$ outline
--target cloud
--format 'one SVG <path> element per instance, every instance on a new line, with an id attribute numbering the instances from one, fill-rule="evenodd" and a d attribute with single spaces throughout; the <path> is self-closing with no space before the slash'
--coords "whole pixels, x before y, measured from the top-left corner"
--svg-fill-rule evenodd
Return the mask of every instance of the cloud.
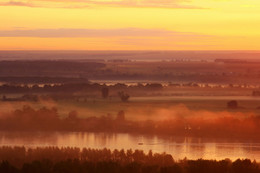
<path id="1" fill-rule="evenodd" d="M 195 37 L 200 37 L 204 35 L 201 35 L 192 33 L 184 32 L 179 32 L 161 29 L 152 29 L 134 28 L 130 28 L 108 29 L 70 29 L 63 28 L 59 29 L 42 29 L 24 30 L 20 29 L 12 30 L 0 30 L 0 37 L 30 37 L 51 38 L 72 37 L 174 37 L 178 36 Z"/>
<path id="2" fill-rule="evenodd" d="M 184 9 L 202 9 L 204 8 L 191 5 L 190 0 L 42 0 L 26 1 L 22 0 L 18 1 L 10 1 L 2 2 L 1 1 L 0 6 L 17 6 L 38 7 L 59 8 L 86 8 L 96 6 L 120 7 L 135 8 L 163 8 Z"/>
<path id="3" fill-rule="evenodd" d="M 13 1 L 9 1 L 7 2 L 0 2 L 0 6 L 19 6 L 34 7 L 38 7 L 30 3 L 26 2 Z"/>
<path id="4" fill-rule="evenodd" d="M 32 1 L 28 2 L 22 1 L 14 1 L 0 2 L 0 6 L 20 6 L 24 7 L 41 8 L 88 8 L 89 6 L 85 4 L 78 4 L 72 3 L 74 4 L 69 5 L 65 3 L 66 1 L 64 0 L 64 3 L 62 0 L 60 3 L 53 1 L 55 2 L 52 2 L 48 0 L 38 1 L 37 0 L 33 2 Z M 45 1 L 47 2 L 44 2 Z"/>
<path id="5" fill-rule="evenodd" d="M 113 6 L 125 7 L 142 8 L 174 8 L 195 9 L 202 8 L 200 7 L 193 6 L 189 4 L 184 4 L 181 2 L 186 2 L 188 1 L 172 0 L 160 0 L 162 1 L 154 0 L 123 0 L 119 1 L 88 1 L 89 3 L 98 5 Z"/>

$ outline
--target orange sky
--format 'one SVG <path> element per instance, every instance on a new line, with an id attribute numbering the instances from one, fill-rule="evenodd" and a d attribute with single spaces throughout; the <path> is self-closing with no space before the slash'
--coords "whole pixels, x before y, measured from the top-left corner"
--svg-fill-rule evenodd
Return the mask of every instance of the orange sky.
<path id="1" fill-rule="evenodd" d="M 53 49 L 66 50 L 260 50 L 260 0 L 147 0 L 11 0 L 0 0 L 0 50 L 49 50 Z"/>

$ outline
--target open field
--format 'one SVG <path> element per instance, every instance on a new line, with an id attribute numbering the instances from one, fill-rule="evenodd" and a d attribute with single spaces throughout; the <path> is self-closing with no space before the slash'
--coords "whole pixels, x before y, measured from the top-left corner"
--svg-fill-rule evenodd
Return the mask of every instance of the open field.
<path id="1" fill-rule="evenodd" d="M 47 77 L 50 81 L 54 81 L 55 77 L 57 82 L 66 81 L 65 78 L 69 78 L 74 81 L 82 81 L 86 82 L 86 79 L 93 80 L 105 80 L 103 81 L 113 80 L 130 81 L 128 80 L 149 81 L 171 82 L 176 83 L 185 83 L 192 82 L 208 84 L 234 84 L 259 85 L 260 70 L 259 72 L 260 62 L 255 60 L 251 61 L 230 60 L 226 61 L 225 60 L 215 61 L 201 61 L 179 60 L 173 58 L 166 61 L 140 61 L 120 59 L 105 60 L 103 61 L 93 60 L 89 61 L 85 60 L 36 60 L 28 60 L 0 61 L 0 76 L 4 82 L 8 82 L 8 77 L 10 77 L 10 82 L 13 82 L 14 77 L 21 77 L 20 81 L 25 83 L 32 82 L 34 77 L 34 80 L 43 83 L 42 78 Z M 41 77 L 41 79 L 37 79 L 36 77 Z"/>

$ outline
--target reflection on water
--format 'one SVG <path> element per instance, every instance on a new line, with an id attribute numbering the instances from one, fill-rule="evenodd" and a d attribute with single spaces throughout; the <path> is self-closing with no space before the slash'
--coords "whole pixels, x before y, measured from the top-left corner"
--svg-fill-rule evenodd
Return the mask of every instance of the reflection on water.
<path id="1" fill-rule="evenodd" d="M 91 133 L 82 132 L 76 133 L 64 133 L 56 132 L 52 133 L 34 132 L 0 132 L 0 146 L 14 146 L 37 147 L 53 146 L 64 147 L 94 148 L 99 149 L 107 148 L 112 149 L 140 149 L 146 152 L 150 150 L 159 153 L 165 152 L 173 155 L 174 159 L 182 159 L 186 157 L 189 159 L 196 159 L 200 158 L 207 159 L 216 159 L 218 160 L 228 158 L 234 160 L 240 158 L 245 158 L 254 159 L 260 162 L 260 143 L 252 142 L 238 142 L 234 141 L 212 140 L 203 140 L 199 138 L 166 137 L 148 136 L 124 134 Z"/>

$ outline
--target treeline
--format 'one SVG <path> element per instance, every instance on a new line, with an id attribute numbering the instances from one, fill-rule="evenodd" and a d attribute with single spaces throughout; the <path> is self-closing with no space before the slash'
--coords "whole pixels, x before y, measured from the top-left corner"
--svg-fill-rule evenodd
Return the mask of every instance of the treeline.
<path id="1" fill-rule="evenodd" d="M 0 77 L 0 81 L 10 80 L 14 81 L 9 84 L 0 85 L 0 94 L 9 94 L 13 93 L 26 94 L 30 94 L 53 93 L 65 93 L 86 92 L 99 92 L 105 87 L 112 91 L 116 91 L 125 90 L 133 91 L 133 94 L 138 91 L 158 91 L 164 89 L 171 89 L 184 87 L 195 88 L 216 88 L 221 89 L 226 88 L 224 89 L 231 88 L 248 88 L 253 87 L 248 85 L 231 85 L 233 84 L 225 85 L 214 85 L 194 83 L 186 83 L 182 84 L 176 83 L 168 83 L 167 85 L 163 85 L 160 83 L 150 83 L 144 84 L 140 83 L 131 85 L 127 85 L 123 83 L 118 83 L 111 85 L 102 84 L 89 82 L 86 78 L 76 78 L 54 77 Z M 258 96 L 260 91 L 256 90 L 252 92 L 252 96 Z M 33 80 L 32 85 L 28 85 L 26 84 Z M 19 82 L 20 80 L 24 80 L 28 82 Z M 259 86 L 254 86 L 254 88 L 259 88 Z M 38 85 L 43 84 L 45 85 Z"/>
<path id="2" fill-rule="evenodd" d="M 133 150 L 116 150 L 112 151 L 108 149 L 98 150 L 85 148 L 81 150 L 78 148 L 63 148 L 51 147 L 30 149 L 26 149 L 23 147 L 0 147 L 0 172 L 3 173 L 105 173 L 153 173 L 260 173 L 260 167 L 259 163 L 247 159 L 243 160 L 239 159 L 233 162 L 228 159 L 218 161 L 214 160 L 205 160 L 201 159 L 195 160 L 188 160 L 186 159 L 175 161 L 171 155 L 165 153 L 159 154 L 150 152 L 146 154 L 140 150 L 131 151 Z"/>
<path id="3" fill-rule="evenodd" d="M 112 85 L 108 86 L 104 84 L 93 83 L 89 83 L 88 82 L 84 83 L 74 83 L 56 84 L 52 85 L 50 84 L 46 84 L 42 87 L 36 84 L 32 86 L 24 85 L 17 85 L 5 84 L 0 86 L 0 94 L 17 93 L 67 93 L 80 92 L 95 91 L 100 92 L 102 88 L 106 87 L 107 88 L 113 90 L 135 89 L 155 90 L 159 90 L 163 88 L 162 84 L 156 83 L 150 83 L 145 85 L 141 84 L 129 86 L 125 84 L 119 83 Z"/>
<path id="4" fill-rule="evenodd" d="M 259 140 L 260 126 L 260 117 L 256 116 L 240 117 L 230 116 L 224 117 L 222 116 L 209 119 L 197 118 L 184 118 L 184 117 L 169 119 L 154 121 L 150 120 L 146 121 L 131 121 L 126 119 L 124 111 L 119 111 L 116 116 L 109 115 L 97 117 L 93 116 L 94 117 L 80 118 L 78 115 L 77 111 L 73 111 L 69 112 L 68 116 L 64 118 L 60 118 L 56 108 L 49 109 L 44 107 L 39 109 L 34 109 L 29 106 L 25 106 L 21 109 L 18 109 L 7 115 L 2 115 L 0 121 L 0 130 L 17 131 L 74 131 L 120 133 L 136 133 L 141 134 L 164 135 L 186 136 L 207 137 L 222 137 L 242 139 L 242 138 Z"/>

